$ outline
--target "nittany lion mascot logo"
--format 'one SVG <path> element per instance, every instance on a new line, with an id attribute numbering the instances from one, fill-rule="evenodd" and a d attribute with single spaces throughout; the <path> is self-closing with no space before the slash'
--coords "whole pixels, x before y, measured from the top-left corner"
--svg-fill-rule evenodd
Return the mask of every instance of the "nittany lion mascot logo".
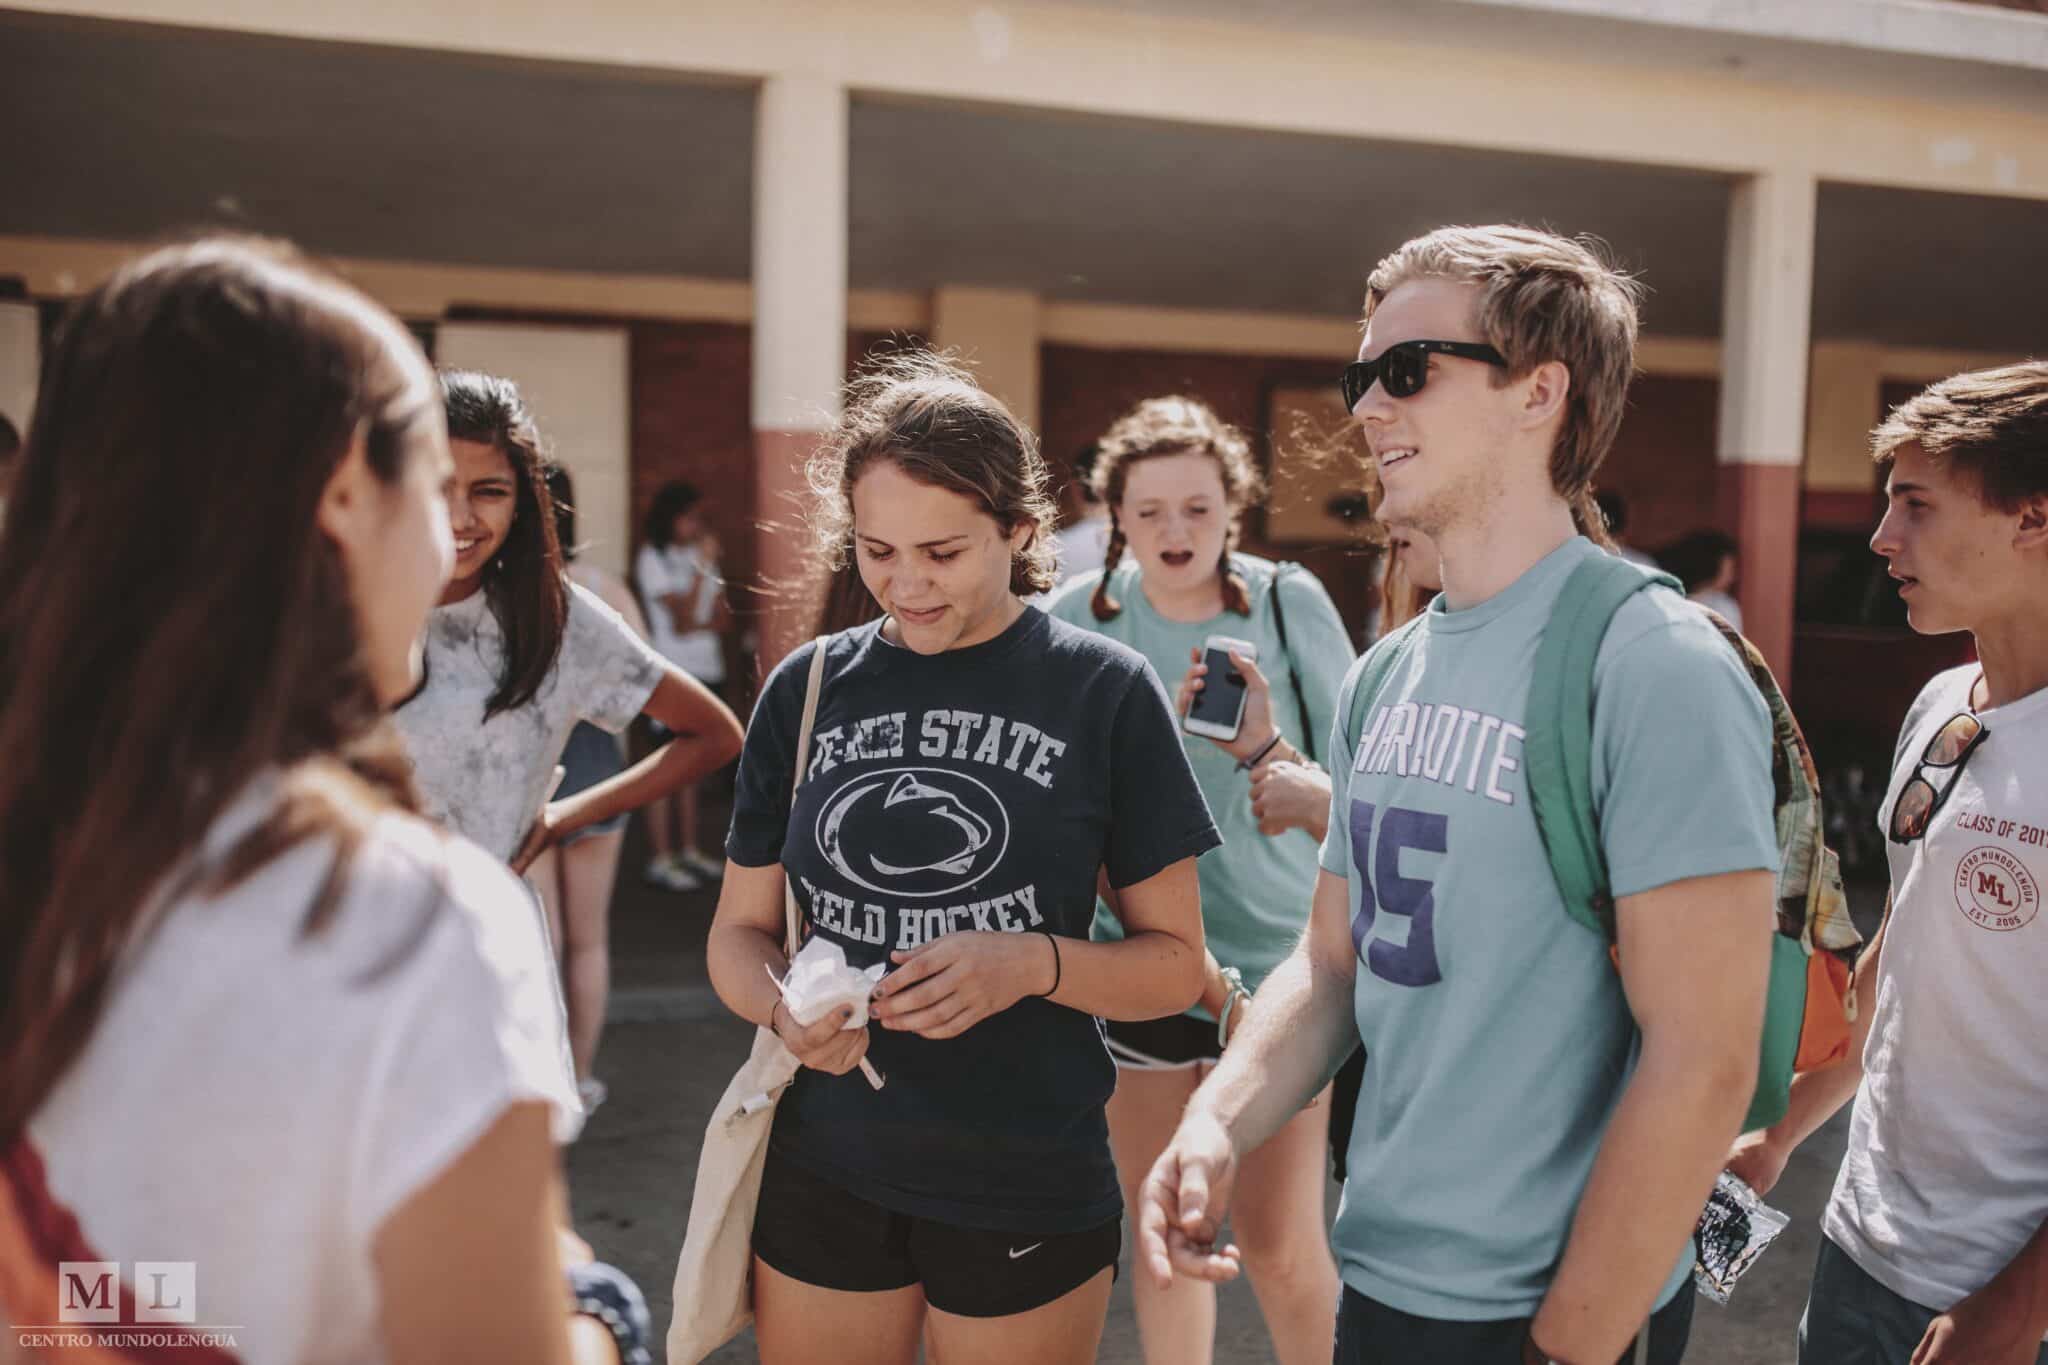
<path id="1" fill-rule="evenodd" d="M 988 786 L 963 773 L 928 768 L 900 768 L 860 774 L 825 803 L 817 822 L 817 845 L 842 876 L 865 888 L 894 896 L 917 897 L 949 895 L 972 886 L 993 870 L 1007 849 L 1008 813 Z"/>

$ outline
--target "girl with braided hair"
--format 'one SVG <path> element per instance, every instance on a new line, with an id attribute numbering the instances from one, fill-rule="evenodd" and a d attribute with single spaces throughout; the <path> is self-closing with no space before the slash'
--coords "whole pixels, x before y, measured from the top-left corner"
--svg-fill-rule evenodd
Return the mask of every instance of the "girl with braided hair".
<path id="1" fill-rule="evenodd" d="M 1281 565 L 1237 551 L 1242 514 L 1265 493 L 1247 438 L 1198 399 L 1175 395 L 1142 401 L 1116 422 L 1101 440 L 1090 482 L 1112 517 L 1104 568 L 1066 583 L 1047 607 L 1050 614 L 1135 647 L 1166 678 L 1179 677 L 1182 712 L 1202 685 L 1201 647 L 1211 633 L 1255 642 L 1260 662 L 1232 656 L 1247 682 L 1244 717 L 1234 740 L 1182 739 L 1225 842 L 1198 864 L 1209 958 L 1204 995 L 1194 1010 L 1161 1020 L 1107 1025 L 1119 1076 L 1108 1114 L 1118 1169 L 1130 1201 L 1170 1136 L 1183 1107 L 1241 1018 L 1244 998 L 1291 949 L 1303 928 L 1316 872 L 1317 834 L 1260 808 L 1272 771 L 1289 765 L 1321 787 L 1321 812 L 1328 813 L 1328 779 L 1311 761 L 1327 740 L 1341 681 L 1354 657 L 1345 628 L 1321 583 L 1299 566 Z M 1328 1106 L 1312 1106 L 1242 1164 L 1234 1227 L 1281 1362 L 1327 1361 L 1339 1281 L 1327 1245 L 1323 1198 Z M 1148 1275 L 1134 1279 L 1135 1306 L 1148 1361 L 1207 1362 L 1214 1348 L 1214 1287 L 1185 1278 L 1162 1292 Z M 1118 923 L 1107 905 L 1098 908 L 1095 936 L 1117 938 Z"/>

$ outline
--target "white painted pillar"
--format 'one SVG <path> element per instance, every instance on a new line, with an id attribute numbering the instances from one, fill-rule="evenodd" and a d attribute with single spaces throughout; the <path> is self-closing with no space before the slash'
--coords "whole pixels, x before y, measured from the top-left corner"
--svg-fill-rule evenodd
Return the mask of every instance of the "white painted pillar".
<path id="1" fill-rule="evenodd" d="M 441 324 L 436 331 L 436 359 L 442 366 L 480 371 L 514 380 L 531 408 L 548 450 L 568 469 L 574 484 L 578 536 L 584 561 L 618 574 L 625 575 L 632 546 L 630 455 L 630 348 L 625 329 L 516 324 L 455 322 Z"/>
<path id="2" fill-rule="evenodd" d="M 980 385 L 1005 403 L 1031 430 L 1039 430 L 1041 361 L 1040 303 L 1037 295 L 1028 291 L 946 286 L 933 292 L 933 343 L 941 349 L 956 350 L 973 368 Z"/>
<path id="3" fill-rule="evenodd" d="M 836 419 L 846 364 L 848 219 L 848 94 L 843 86 L 819 76 L 791 73 L 771 76 L 761 88 L 757 108 L 754 176 L 752 381 L 758 572 L 768 584 L 794 584 L 805 572 L 807 541 L 799 520 L 805 491 L 804 467 L 821 433 Z M 799 609 L 785 598 L 771 598 L 759 624 L 759 663 L 765 672 L 793 647 L 803 626 Z"/>
<path id="4" fill-rule="evenodd" d="M 0 302 L 0 410 L 14 425 L 24 439 L 28 432 L 40 375 L 40 326 L 38 309 L 32 302 Z"/>
<path id="5" fill-rule="evenodd" d="M 1741 599 L 1746 631 L 1781 678 L 1789 683 L 1800 506 L 1800 469 L 1804 446 L 1818 184 L 1810 172 L 1777 170 L 1742 180 L 1731 194 L 1723 307 L 1723 373 L 1719 419 L 1722 520 L 1741 545 Z"/>
<path id="6" fill-rule="evenodd" d="M 1832 493 L 1869 493 L 1878 482 L 1869 452 L 1869 435 L 1878 418 L 1884 377 L 1884 348 L 1876 343 L 1857 341 L 1815 342 L 1809 371 L 1804 484 L 1810 490 Z"/>

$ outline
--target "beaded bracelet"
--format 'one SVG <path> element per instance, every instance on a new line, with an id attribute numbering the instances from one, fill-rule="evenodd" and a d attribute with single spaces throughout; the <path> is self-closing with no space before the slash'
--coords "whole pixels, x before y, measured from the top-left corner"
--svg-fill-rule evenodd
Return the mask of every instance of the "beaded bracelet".
<path id="1" fill-rule="evenodd" d="M 1227 1046 L 1229 1018 L 1240 1000 L 1250 1002 L 1250 993 L 1243 985 L 1241 973 L 1237 967 L 1222 967 L 1219 972 L 1228 987 L 1225 1001 L 1218 1014 L 1217 1036 L 1219 1049 Z"/>
<path id="2" fill-rule="evenodd" d="M 611 1333 L 623 1365 L 650 1365 L 651 1355 L 647 1343 L 651 1333 L 651 1317 L 638 1287 L 617 1268 L 598 1261 L 566 1267 L 575 1314 L 594 1318 Z"/>

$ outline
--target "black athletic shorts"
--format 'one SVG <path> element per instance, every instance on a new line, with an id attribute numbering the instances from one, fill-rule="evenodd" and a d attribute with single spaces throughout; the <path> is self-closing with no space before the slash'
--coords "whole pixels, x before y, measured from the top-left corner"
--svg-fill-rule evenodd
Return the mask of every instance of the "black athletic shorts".
<path id="1" fill-rule="evenodd" d="M 1106 1021 L 1108 1048 L 1118 1068 L 1137 1070 L 1180 1070 L 1217 1062 L 1222 1052 L 1214 1022 L 1187 1013 L 1158 1019 L 1139 1021 Z"/>
<path id="2" fill-rule="evenodd" d="M 959 1227 L 887 1210 L 860 1198 L 778 1155 L 771 1146 L 765 1165 L 753 1234 L 753 1254 L 777 1272 L 816 1287 L 849 1292 L 883 1292 L 920 1284 L 930 1307 L 962 1317 L 997 1318 L 1024 1312 L 1055 1301 L 1109 1268 L 1114 1273 L 1121 1247 L 1121 1215 L 1082 1232 L 1060 1235 L 1016 1235 Z"/>

